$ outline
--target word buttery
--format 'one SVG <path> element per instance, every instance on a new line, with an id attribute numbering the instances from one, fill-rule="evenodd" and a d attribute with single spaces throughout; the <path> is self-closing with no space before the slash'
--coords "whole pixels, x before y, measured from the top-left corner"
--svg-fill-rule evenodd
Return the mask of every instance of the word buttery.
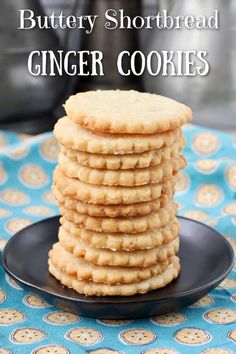
<path id="1" fill-rule="evenodd" d="M 185 28 L 190 29 L 194 28 L 199 29 L 219 29 L 219 14 L 218 10 L 214 10 L 212 15 L 208 17 L 188 15 L 184 16 L 169 16 L 167 10 L 158 11 L 156 15 L 138 16 L 131 18 L 130 16 L 126 15 L 123 9 L 118 10 L 108 9 L 104 14 L 104 19 L 100 19 L 104 21 L 104 26 L 107 30 L 122 29 L 160 29 L 158 30 L 175 28 L 176 29 Z M 58 16 L 54 12 L 49 16 L 36 16 L 32 10 L 28 9 L 19 10 L 20 16 L 18 29 L 23 30 L 29 30 L 37 27 L 40 29 L 60 28 L 61 29 L 80 29 L 85 30 L 86 35 L 92 33 L 95 27 L 96 22 L 99 18 L 99 16 L 94 14 L 92 15 L 84 15 L 76 16 L 72 15 L 66 16 L 61 12 Z"/>

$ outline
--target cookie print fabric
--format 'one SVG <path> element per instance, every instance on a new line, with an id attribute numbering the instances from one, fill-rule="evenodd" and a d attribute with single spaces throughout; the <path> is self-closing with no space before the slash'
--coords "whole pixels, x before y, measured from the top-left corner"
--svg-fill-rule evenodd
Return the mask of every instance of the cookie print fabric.
<path id="1" fill-rule="evenodd" d="M 190 307 L 175 313 L 138 320 L 115 321 L 84 318 L 50 306 L 37 296 L 25 291 L 0 269 L 0 354 L 42 354 L 46 353 L 69 354 L 79 353 L 100 354 L 155 354 L 174 354 L 179 353 L 230 354 L 235 353 L 236 335 L 236 265 L 219 287 Z M 236 250 L 236 140 L 233 136 L 213 130 L 208 130 L 188 124 L 184 129 L 187 144 L 184 153 L 188 161 L 188 167 L 181 174 L 178 181 L 176 199 L 179 204 L 179 214 L 201 221 L 215 228 L 222 233 Z M 58 214 L 58 210 L 51 192 L 52 173 L 57 162 L 58 147 L 50 132 L 33 138 L 11 133 L 0 132 L 0 246 L 2 250 L 8 239 L 16 232 L 26 226 L 39 220 Z"/>

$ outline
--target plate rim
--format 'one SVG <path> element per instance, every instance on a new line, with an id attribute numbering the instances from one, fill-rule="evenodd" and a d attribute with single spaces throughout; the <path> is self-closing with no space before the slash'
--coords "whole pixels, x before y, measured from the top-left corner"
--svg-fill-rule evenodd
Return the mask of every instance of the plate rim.
<path id="1" fill-rule="evenodd" d="M 114 299 L 117 299 L 117 303 L 122 303 L 124 298 L 125 303 L 139 303 L 143 301 L 139 298 L 135 299 L 131 299 L 137 295 L 141 296 L 147 294 L 138 294 L 130 296 L 87 296 L 78 293 L 78 296 L 84 296 L 86 299 L 78 298 L 74 298 L 56 293 L 51 290 L 44 289 L 37 285 L 32 284 L 27 281 L 21 279 L 10 270 L 7 265 L 7 255 L 8 249 L 15 240 L 16 238 L 21 237 L 20 234 L 27 229 L 29 229 L 33 226 L 46 222 L 51 221 L 54 219 L 59 221 L 61 215 L 56 215 L 36 222 L 24 228 L 13 235 L 8 241 L 6 245 L 3 250 L 2 257 L 2 264 L 3 268 L 7 274 L 11 276 L 15 281 L 23 285 L 32 290 L 42 292 L 45 294 L 59 298 L 63 300 L 67 300 L 72 301 L 78 303 L 83 303 L 110 304 L 114 304 Z M 216 285 L 220 283 L 227 275 L 232 269 L 234 264 L 234 252 L 232 247 L 228 240 L 224 237 L 221 233 L 210 226 L 196 220 L 182 216 L 177 215 L 177 219 L 182 219 L 190 222 L 198 224 L 201 226 L 209 229 L 217 234 L 227 246 L 230 254 L 229 265 L 227 269 L 220 275 L 215 279 L 208 283 L 199 287 L 187 290 L 178 294 L 173 295 L 158 299 L 153 298 L 143 300 L 144 303 L 159 302 L 171 302 L 176 300 L 176 299 L 197 294 L 209 289 L 209 292 Z"/>

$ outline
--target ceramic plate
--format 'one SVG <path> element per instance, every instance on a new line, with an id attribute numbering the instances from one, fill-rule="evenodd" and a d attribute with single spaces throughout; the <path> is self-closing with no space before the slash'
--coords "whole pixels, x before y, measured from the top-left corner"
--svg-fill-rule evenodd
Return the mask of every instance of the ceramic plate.
<path id="1" fill-rule="evenodd" d="M 211 228 L 198 222 L 186 218 L 178 217 L 181 225 L 179 255 L 181 262 L 181 271 L 178 278 L 165 288 L 153 291 L 143 295 L 137 295 L 129 297 L 87 297 L 63 286 L 52 276 L 48 272 L 47 259 L 49 250 L 57 240 L 59 224 L 59 217 L 53 217 L 31 225 L 22 230 L 10 239 L 4 250 L 3 257 L 3 265 L 7 273 L 24 288 L 36 293 L 55 306 L 83 316 L 105 319 L 125 319 L 146 317 L 176 311 L 183 307 L 193 304 L 221 282 L 232 268 L 234 256 L 232 248 L 225 238 Z"/>

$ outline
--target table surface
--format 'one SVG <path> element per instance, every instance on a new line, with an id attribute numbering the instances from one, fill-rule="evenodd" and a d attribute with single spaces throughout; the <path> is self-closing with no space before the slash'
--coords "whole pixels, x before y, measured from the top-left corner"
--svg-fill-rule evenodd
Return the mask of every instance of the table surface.
<path id="1" fill-rule="evenodd" d="M 236 266 L 220 286 L 195 304 L 176 313 L 139 320 L 115 321 L 104 321 L 79 317 L 50 306 L 38 297 L 23 290 L 8 277 L 0 266 L 0 349 L 0 353 L 39 354 L 48 353 L 69 354 L 80 353 L 109 354 L 128 353 L 133 354 L 170 353 L 234 353 L 236 340 Z M 184 153 L 188 160 L 188 166 L 182 174 L 177 186 L 176 200 L 179 204 L 179 214 L 199 220 L 217 229 L 228 239 L 236 251 L 236 139 L 228 134 L 191 125 L 187 125 L 184 130 L 187 143 Z M 0 245 L 2 249 L 11 235 L 26 226 L 41 219 L 57 214 L 58 210 L 50 189 L 52 173 L 56 164 L 58 147 L 50 132 L 33 138 L 12 133 L 0 132 Z"/>

